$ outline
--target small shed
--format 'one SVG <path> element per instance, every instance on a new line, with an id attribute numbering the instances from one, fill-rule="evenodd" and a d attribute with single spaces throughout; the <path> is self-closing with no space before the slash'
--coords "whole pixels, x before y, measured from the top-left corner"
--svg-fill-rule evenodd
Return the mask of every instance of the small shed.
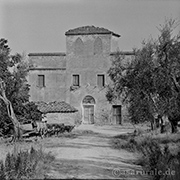
<path id="1" fill-rule="evenodd" d="M 69 104 L 64 101 L 58 102 L 56 101 L 47 103 L 40 101 L 42 102 L 36 102 L 36 106 L 37 105 L 39 110 L 44 114 L 48 124 L 55 123 L 64 123 L 66 125 L 74 125 L 76 122 L 78 115 L 78 110 Z"/>

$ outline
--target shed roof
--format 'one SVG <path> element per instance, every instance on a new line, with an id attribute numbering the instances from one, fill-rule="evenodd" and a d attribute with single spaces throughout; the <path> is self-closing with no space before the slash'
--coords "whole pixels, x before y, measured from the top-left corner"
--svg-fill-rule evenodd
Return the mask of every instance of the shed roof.
<path id="1" fill-rule="evenodd" d="M 66 53 L 62 52 L 57 52 L 53 53 L 29 53 L 28 56 L 66 56 Z"/>
<path id="2" fill-rule="evenodd" d="M 36 106 L 37 105 L 39 110 L 43 113 L 70 113 L 77 112 L 78 110 L 69 104 L 63 101 L 59 102 L 56 101 L 47 103 L 40 101 L 42 102 L 36 102 Z"/>
<path id="3" fill-rule="evenodd" d="M 65 34 L 66 35 L 82 35 L 97 34 L 111 34 L 117 37 L 120 37 L 120 35 L 113 32 L 107 29 L 101 27 L 89 26 L 84 26 L 80 27 L 73 29 L 68 30 Z"/>

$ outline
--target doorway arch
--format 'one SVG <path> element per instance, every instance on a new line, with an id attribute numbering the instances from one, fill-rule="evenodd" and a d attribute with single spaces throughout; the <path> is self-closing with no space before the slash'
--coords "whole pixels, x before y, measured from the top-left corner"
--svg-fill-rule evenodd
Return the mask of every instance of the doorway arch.
<path id="1" fill-rule="evenodd" d="M 95 103 L 96 103 L 94 98 L 92 96 L 88 95 L 87 96 L 86 95 L 82 101 L 83 109 L 83 123 L 86 124 L 94 124 L 94 115 Z"/>

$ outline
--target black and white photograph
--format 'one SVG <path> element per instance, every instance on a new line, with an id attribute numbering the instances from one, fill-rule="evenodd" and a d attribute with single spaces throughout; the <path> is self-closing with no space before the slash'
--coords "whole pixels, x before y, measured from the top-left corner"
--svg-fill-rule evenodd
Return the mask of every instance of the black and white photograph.
<path id="1" fill-rule="evenodd" d="M 44 180 L 65 179 L 108 179 L 131 180 L 180 180 L 180 0 L 0 0 L 0 180 L 29 180 L 40 179 Z"/>

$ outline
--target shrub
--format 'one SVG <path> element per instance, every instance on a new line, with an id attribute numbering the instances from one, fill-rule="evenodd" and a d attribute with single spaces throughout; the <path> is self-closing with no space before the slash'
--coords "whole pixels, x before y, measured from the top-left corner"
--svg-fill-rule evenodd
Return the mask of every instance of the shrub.
<path id="1" fill-rule="evenodd" d="M 145 152 L 142 157 L 142 158 L 144 162 L 144 167 L 146 171 L 150 172 L 154 172 L 153 174 L 153 180 L 179 180 L 180 172 L 179 173 L 180 167 L 180 151 L 178 155 L 173 155 L 171 154 L 167 145 L 161 150 L 160 146 L 156 143 L 155 143 L 147 146 L 146 147 L 148 148 L 144 148 L 143 151 Z M 155 171 L 160 172 L 164 172 L 160 174 L 156 173 L 155 173 Z M 175 175 L 170 173 L 174 171 Z"/>
<path id="2" fill-rule="evenodd" d="M 3 162 L 4 161 L 0 161 L 0 178 L 1 180 L 5 180 L 6 179 L 5 172 L 5 168 Z"/>
<path id="3" fill-rule="evenodd" d="M 116 148 L 120 149 L 125 149 L 131 151 L 138 151 L 141 155 L 141 157 L 137 160 L 136 164 L 141 165 L 147 174 L 152 175 L 153 180 L 179 180 L 180 174 L 180 152 L 173 155 L 168 146 L 172 144 L 164 144 L 165 142 L 165 135 L 157 136 L 144 135 L 142 136 L 135 136 L 132 134 L 124 134 L 114 138 L 113 141 L 113 146 Z M 176 134 L 171 137 L 167 138 L 166 142 L 170 143 L 172 138 L 172 142 L 179 142 L 179 136 L 178 138 Z M 175 175 L 167 174 L 165 172 L 170 171 L 167 173 L 175 172 Z M 155 171 L 159 172 L 163 172 L 163 174 L 161 174 L 155 173 Z"/>
<path id="4" fill-rule="evenodd" d="M 42 149 L 36 150 L 32 147 L 31 146 L 31 150 L 29 152 L 27 151 L 20 151 L 17 155 L 8 153 L 5 160 L 5 162 L 4 164 L 1 160 L 0 165 L 0 179 L 4 180 L 9 179 L 14 179 L 12 180 L 21 179 L 25 179 L 43 178 L 47 172 L 47 167 L 45 167 L 45 164 L 48 164 L 54 160 L 54 156 L 50 155 L 52 154 L 47 154 L 42 151 Z"/>
<path id="5" fill-rule="evenodd" d="M 135 139 L 132 137 L 131 137 L 127 140 L 129 141 L 127 141 L 122 144 L 121 143 L 121 148 L 124 149 L 126 149 L 133 152 L 134 151 L 136 150 L 137 143 Z"/>
<path id="6" fill-rule="evenodd" d="M 145 139 L 138 144 L 137 149 L 142 155 L 142 159 L 140 159 L 141 163 L 141 165 L 145 166 L 145 167 L 149 168 L 149 165 L 153 170 L 156 166 L 156 164 L 157 164 L 160 157 L 162 155 L 160 146 L 159 145 L 156 140 L 154 140 L 150 138 L 147 138 Z"/>
<path id="7" fill-rule="evenodd" d="M 175 143 L 176 143 L 180 142 L 180 133 L 175 133 L 177 134 L 159 134 L 154 137 L 156 139 L 162 144 Z"/>
<path id="8" fill-rule="evenodd" d="M 140 165 L 142 165 L 146 172 L 150 173 L 153 172 L 153 180 L 169 180 L 174 179 L 172 180 L 177 180 L 179 179 L 180 171 L 179 173 L 180 167 L 180 151 L 178 154 L 174 155 L 170 152 L 169 147 L 167 144 L 165 146 L 161 146 L 158 140 L 153 138 L 149 136 L 148 136 L 138 141 L 137 139 L 133 144 L 136 145 L 135 149 L 139 151 L 142 155 L 138 163 Z M 169 173 L 173 171 L 175 171 L 175 175 L 166 174 L 167 171 L 169 171 Z M 155 173 L 155 171 L 160 172 L 164 172 L 161 174 Z M 132 139 L 131 142 L 133 142 Z"/>

